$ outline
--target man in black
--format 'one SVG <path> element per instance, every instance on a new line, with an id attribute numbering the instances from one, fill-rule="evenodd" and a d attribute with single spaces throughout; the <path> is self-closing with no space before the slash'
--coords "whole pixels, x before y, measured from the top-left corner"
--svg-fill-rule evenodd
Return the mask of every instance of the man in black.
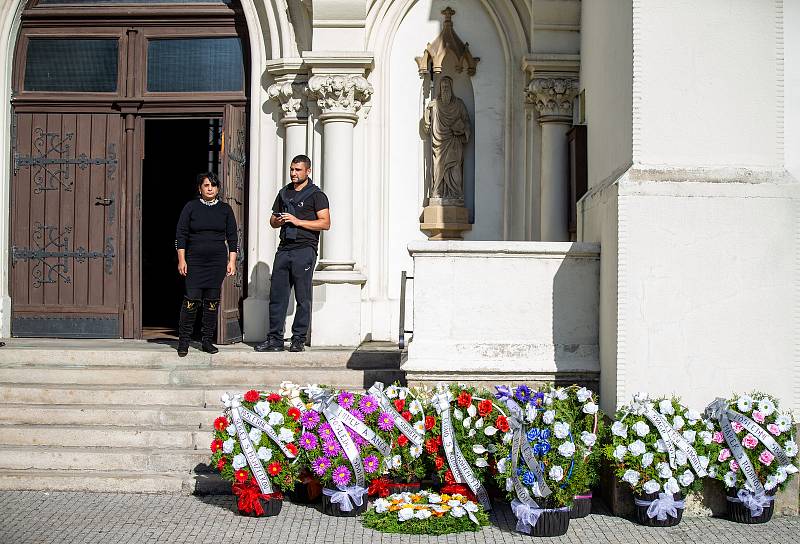
<path id="1" fill-rule="evenodd" d="M 310 180 L 311 162 L 308 156 L 298 155 L 291 160 L 290 171 L 291 182 L 280 191 L 273 205 L 270 226 L 280 229 L 280 244 L 275 256 L 272 273 L 269 308 L 269 330 L 267 340 L 255 347 L 256 351 L 283 351 L 284 326 L 291 287 L 295 290 L 296 307 L 289 352 L 303 351 L 310 320 L 312 305 L 312 277 L 316 261 L 320 232 L 330 228 L 329 202 L 327 196 Z"/>

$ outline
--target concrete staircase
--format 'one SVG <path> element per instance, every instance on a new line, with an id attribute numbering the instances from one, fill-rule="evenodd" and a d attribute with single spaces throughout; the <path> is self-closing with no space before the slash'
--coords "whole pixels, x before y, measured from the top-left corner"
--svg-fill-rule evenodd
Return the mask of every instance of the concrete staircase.
<path id="1" fill-rule="evenodd" d="M 366 344 L 358 349 L 312 349 L 303 353 L 258 354 L 246 345 L 222 346 L 218 354 L 211 356 L 192 349 L 188 357 L 178 359 L 172 345 L 139 341 L 10 339 L 0 351 L 0 489 L 68 490 L 161 493 L 211 493 L 230 489 L 208 466 L 213 421 L 222 411 L 219 399 L 222 392 L 273 388 L 286 379 L 300 384 L 322 383 L 342 388 L 362 389 L 377 381 L 388 383 L 401 378 L 399 349 L 393 344 Z"/>

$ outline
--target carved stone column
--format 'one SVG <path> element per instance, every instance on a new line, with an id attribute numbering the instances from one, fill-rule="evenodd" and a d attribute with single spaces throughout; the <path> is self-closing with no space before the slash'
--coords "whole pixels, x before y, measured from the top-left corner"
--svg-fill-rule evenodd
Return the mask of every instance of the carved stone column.
<path id="1" fill-rule="evenodd" d="M 539 114 L 538 120 L 542 130 L 541 139 L 541 237 L 543 241 L 568 241 L 569 195 L 569 171 L 567 133 L 572 125 L 573 101 L 579 90 L 577 78 L 561 74 L 554 75 L 536 74 L 527 87 L 527 101 L 534 105 Z"/>
<path id="2" fill-rule="evenodd" d="M 269 97 L 280 104 L 283 113 L 283 117 L 280 122 L 284 127 L 285 131 L 284 146 L 284 168 L 287 169 L 292 158 L 300 154 L 306 154 L 308 113 L 306 97 L 307 83 L 304 77 L 293 76 L 289 79 L 284 75 L 267 89 Z"/>

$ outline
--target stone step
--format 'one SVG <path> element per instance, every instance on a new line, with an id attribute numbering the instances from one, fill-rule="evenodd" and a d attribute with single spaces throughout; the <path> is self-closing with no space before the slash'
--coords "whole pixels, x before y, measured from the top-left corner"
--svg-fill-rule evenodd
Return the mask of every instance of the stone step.
<path id="1" fill-rule="evenodd" d="M 298 366 L 285 367 L 244 366 L 221 368 L 195 368 L 177 367 L 173 369 L 117 367 L 72 368 L 59 366 L 13 367 L 0 367 L 0 383 L 8 384 L 19 383 L 111 385 L 165 385 L 207 386 L 211 388 L 217 388 L 249 384 L 253 387 L 265 388 L 277 386 L 286 380 L 301 384 L 312 383 L 322 383 L 343 388 L 366 388 L 376 381 L 387 383 L 403 378 L 400 369 L 356 370 L 341 368 L 314 368 Z"/>
<path id="2" fill-rule="evenodd" d="M 0 491 L 15 490 L 70 491 L 129 493 L 230 494 L 232 484 L 221 479 L 217 473 L 186 475 L 171 473 L 116 471 L 50 470 L 0 470 Z"/>
<path id="3" fill-rule="evenodd" d="M 151 385 L 137 385 L 116 386 L 105 384 L 98 385 L 25 383 L 21 384 L 0 384 L 0 405 L 7 403 L 22 404 L 95 404 L 147 406 L 170 405 L 208 407 L 220 406 L 220 395 L 225 392 L 241 392 L 251 389 L 250 385 L 235 385 L 220 389 L 211 389 L 189 386 L 169 386 L 155 387 Z"/>
<path id="4" fill-rule="evenodd" d="M 197 472 L 211 472 L 207 465 L 210 461 L 210 450 L 132 448 L 16 446 L 0 445 L 0 470 L 72 470 L 95 471 L 115 471 L 172 473 L 189 476 Z"/>
<path id="5" fill-rule="evenodd" d="M 39 405 L 5 404 L 0 412 L 0 423 L 7 425 L 71 425 L 76 426 L 85 425 L 89 426 L 96 425 L 114 427 L 144 426 L 149 427 L 168 426 L 176 426 L 201 430 L 212 430 L 214 419 L 221 414 L 221 407 L 205 408 L 189 406 L 163 406 L 159 407 L 128 405 Z"/>
<path id="6" fill-rule="evenodd" d="M 0 444 L 15 446 L 40 446 L 142 448 L 187 449 L 210 452 L 209 447 L 214 434 L 211 430 L 202 431 L 186 427 L 154 427 L 142 426 L 130 427 L 108 426 L 37 425 L 5 425 L 0 436 Z"/>

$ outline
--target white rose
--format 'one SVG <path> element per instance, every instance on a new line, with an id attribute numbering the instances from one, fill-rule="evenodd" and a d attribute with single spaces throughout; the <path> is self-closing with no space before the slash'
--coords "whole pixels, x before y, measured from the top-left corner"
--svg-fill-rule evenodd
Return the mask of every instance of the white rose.
<path id="1" fill-rule="evenodd" d="M 592 415 L 597 413 L 598 409 L 598 406 L 593 402 L 589 402 L 584 405 L 582 410 L 583 412 L 584 413 Z"/>
<path id="2" fill-rule="evenodd" d="M 621 422 L 615 421 L 612 425 L 611 430 L 612 434 L 619 437 L 623 438 L 627 438 L 628 427 Z"/>
<path id="3" fill-rule="evenodd" d="M 401 508 L 398 512 L 398 521 L 402 522 L 413 518 L 415 511 L 413 508 L 410 507 L 406 508 Z"/>
<path id="4" fill-rule="evenodd" d="M 419 458 L 422 453 L 422 447 L 420 446 L 411 445 L 409 448 L 410 455 L 414 458 Z"/>
<path id="5" fill-rule="evenodd" d="M 497 461 L 497 469 L 500 474 L 501 474 L 505 473 L 507 467 L 508 459 L 504 457 L 504 458 L 501 459 Z"/>
<path id="6" fill-rule="evenodd" d="M 630 470 L 626 470 L 621 479 L 626 482 L 635 487 L 637 485 L 640 478 L 640 473 L 634 470 L 628 469 Z"/>
<path id="7" fill-rule="evenodd" d="M 248 435 L 251 442 L 255 445 L 259 444 L 261 440 L 262 436 L 262 431 L 255 427 L 250 429 Z"/>
<path id="8" fill-rule="evenodd" d="M 672 403 L 669 399 L 664 399 L 659 402 L 659 412 L 664 415 L 673 415 L 675 412 Z"/>
<path id="9" fill-rule="evenodd" d="M 565 457 L 570 458 L 574 455 L 575 451 L 575 445 L 571 442 L 564 442 L 557 448 L 560 454 Z"/>
<path id="10" fill-rule="evenodd" d="M 235 441 L 233 438 L 231 438 L 223 442 L 223 447 L 222 445 L 223 453 L 228 454 L 232 453 L 234 449 Z"/>
<path id="11" fill-rule="evenodd" d="M 244 454 L 238 454 L 233 457 L 232 464 L 234 470 L 237 470 L 247 466 L 247 462 L 246 458 Z"/>
<path id="12" fill-rule="evenodd" d="M 554 391 L 554 395 L 556 399 L 561 400 L 565 400 L 568 398 L 568 394 L 564 388 L 556 388 Z M 580 400 L 580 396 L 578 397 L 580 401 L 580 402 L 584 402 L 585 398 L 584 400 Z"/>
<path id="13" fill-rule="evenodd" d="M 710 445 L 712 441 L 712 433 L 709 431 L 700 431 L 699 435 L 704 445 Z"/>
<path id="14" fill-rule="evenodd" d="M 664 462 L 656 464 L 656 470 L 659 477 L 663 479 L 667 479 L 672 477 L 673 475 L 672 471 L 668 463 Z"/>
<path id="15" fill-rule="evenodd" d="M 688 462 L 688 456 L 683 451 L 679 450 L 677 450 L 675 454 L 675 460 L 678 467 L 683 466 L 687 464 Z"/>
<path id="16" fill-rule="evenodd" d="M 271 449 L 268 449 L 262 446 L 257 450 L 257 455 L 260 460 L 264 462 L 267 462 L 271 460 L 273 453 Z"/>
<path id="17" fill-rule="evenodd" d="M 546 410 L 548 411 L 545 411 L 542 417 L 543 417 L 543 422 L 548 425 L 552 424 L 554 420 L 555 416 L 555 411 L 551 410 Z"/>
<path id="18" fill-rule="evenodd" d="M 390 504 L 385 498 L 379 498 L 374 501 L 375 512 L 380 513 L 385 513 L 389 509 Z"/>
<path id="19" fill-rule="evenodd" d="M 579 402 L 583 403 L 590 399 L 592 395 L 592 392 L 586 388 L 585 387 L 581 387 L 576 393 L 577 398 Z"/>
<path id="20" fill-rule="evenodd" d="M 462 411 L 457 408 L 453 408 L 453 418 L 457 420 L 463 420 L 464 416 Z"/>
<path id="21" fill-rule="evenodd" d="M 430 518 L 432 514 L 430 510 L 424 509 L 420 510 L 416 510 L 414 517 L 418 519 L 423 520 Z"/>
<path id="22" fill-rule="evenodd" d="M 582 431 L 581 435 L 581 439 L 586 446 L 590 448 L 595 445 L 597 439 L 597 435 L 593 433 L 586 431 Z"/>
<path id="23" fill-rule="evenodd" d="M 622 445 L 618 445 L 614 450 L 613 455 L 618 461 L 622 461 L 624 457 L 627 452 L 627 450 L 626 446 Z"/>
<path id="24" fill-rule="evenodd" d="M 775 410 L 775 405 L 770 399 L 766 398 L 762 398 L 758 403 L 758 407 L 760 412 L 765 416 L 770 416 Z"/>
<path id="25" fill-rule="evenodd" d="M 682 434 L 682 435 L 686 441 L 687 440 L 691 445 L 695 441 L 697 433 L 695 430 L 684 430 Z"/>
<path id="26" fill-rule="evenodd" d="M 678 477 L 678 481 L 682 486 L 686 487 L 690 486 L 695 479 L 694 475 L 691 471 L 687 469 L 683 474 Z"/>
<path id="27" fill-rule="evenodd" d="M 656 450 L 663 453 L 667 451 L 666 442 L 665 444 L 664 440 L 659 438 L 656 442 L 655 447 L 656 445 Z"/>
<path id="28" fill-rule="evenodd" d="M 753 404 L 753 400 L 750 396 L 746 395 L 741 395 L 737 400 L 737 407 L 740 411 L 749 412 L 752 408 Z"/>
<path id="29" fill-rule="evenodd" d="M 644 454 L 646 450 L 646 445 L 640 440 L 638 439 L 632 443 L 628 446 L 628 450 L 634 457 Z"/>
<path id="30" fill-rule="evenodd" d="M 673 429 L 678 430 L 682 429 L 685 425 L 685 421 L 683 417 L 682 417 L 678 415 L 674 417 L 673 422 Z"/>
<path id="31" fill-rule="evenodd" d="M 279 412 L 271 412 L 268 416 L 268 421 L 269 425 L 273 426 L 280 425 L 284 423 L 284 416 Z"/>
<path id="32" fill-rule="evenodd" d="M 785 442 L 783 448 L 787 456 L 791 457 L 795 457 L 798 452 L 798 447 L 797 443 L 793 440 L 789 440 Z"/>
<path id="33" fill-rule="evenodd" d="M 254 405 L 255 412 L 263 418 L 264 417 L 271 412 L 271 407 L 269 401 L 260 401 Z"/>
<path id="34" fill-rule="evenodd" d="M 414 399 L 409 405 L 409 411 L 413 414 L 417 415 L 416 414 L 421 412 L 422 410 L 422 405 L 419 400 Z"/>
<path id="35" fill-rule="evenodd" d="M 667 493 L 674 494 L 679 492 L 680 488 L 675 478 L 669 478 L 664 485 L 664 491 Z"/>
<path id="36" fill-rule="evenodd" d="M 644 492 L 650 494 L 655 493 L 660 490 L 660 485 L 657 481 L 653 480 L 648 480 L 643 486 Z"/>
<path id="37" fill-rule="evenodd" d="M 279 430 L 278 436 L 281 441 L 285 443 L 292 442 L 294 439 L 294 435 L 293 431 L 285 427 L 281 427 Z"/>
<path id="38" fill-rule="evenodd" d="M 643 468 L 649 467 L 653 462 L 654 458 L 654 457 L 653 453 L 649 452 L 642 454 L 641 464 Z"/>
<path id="39" fill-rule="evenodd" d="M 477 414 L 477 410 L 474 404 L 470 404 L 468 408 L 467 407 L 467 412 L 469 416 L 474 418 Z"/>
<path id="40" fill-rule="evenodd" d="M 728 471 L 724 476 L 724 482 L 726 486 L 727 487 L 732 488 L 734 487 L 736 483 L 737 477 L 735 473 L 731 471 Z"/>
<path id="41" fill-rule="evenodd" d="M 564 422 L 559 422 L 554 425 L 553 430 L 555 436 L 559 439 L 564 439 L 568 436 L 570 431 L 570 427 L 568 423 Z"/>
<path id="42" fill-rule="evenodd" d="M 558 465 L 553 465 L 550 469 L 548 474 L 551 480 L 555 482 L 560 482 L 564 476 L 564 472 L 562 467 Z"/>
<path id="43" fill-rule="evenodd" d="M 633 429 L 637 436 L 641 437 L 645 437 L 650 431 L 650 426 L 645 422 L 640 420 L 634 424 Z"/>

